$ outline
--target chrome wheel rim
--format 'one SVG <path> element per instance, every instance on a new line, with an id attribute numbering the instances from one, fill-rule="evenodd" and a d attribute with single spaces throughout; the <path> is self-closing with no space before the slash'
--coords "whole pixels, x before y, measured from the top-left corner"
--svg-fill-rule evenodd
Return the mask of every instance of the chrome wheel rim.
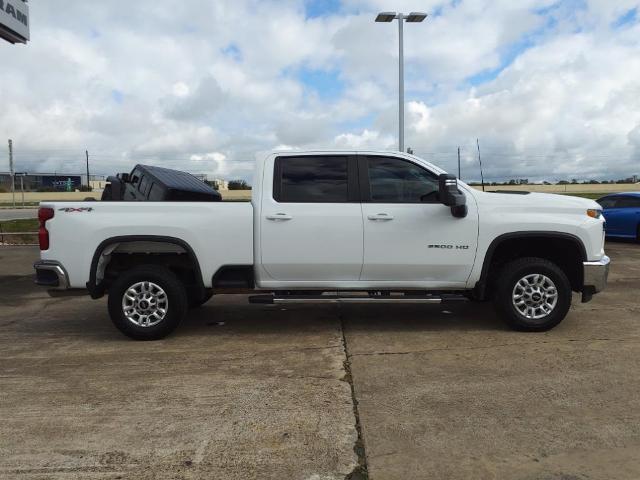
<path id="1" fill-rule="evenodd" d="M 133 324 L 140 327 L 151 327 L 161 322 L 166 316 L 168 309 L 168 298 L 164 290 L 158 285 L 152 282 L 144 281 L 131 285 L 125 292 L 122 298 L 122 308 L 124 316 Z"/>
<path id="2" fill-rule="evenodd" d="M 547 276 L 540 274 L 530 274 L 520 279 L 514 287 L 512 294 L 512 302 L 517 311 L 523 316 L 529 319 L 536 320 L 543 319 L 552 313 L 556 306 L 558 301 L 558 291 L 553 281 Z"/>

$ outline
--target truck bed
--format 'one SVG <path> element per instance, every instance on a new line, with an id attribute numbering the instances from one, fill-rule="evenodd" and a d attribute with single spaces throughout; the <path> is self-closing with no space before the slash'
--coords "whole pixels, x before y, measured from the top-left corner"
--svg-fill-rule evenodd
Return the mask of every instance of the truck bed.
<path id="1" fill-rule="evenodd" d="M 204 285 L 210 287 L 213 274 L 223 265 L 253 265 L 253 208 L 250 202 L 50 202 L 43 202 L 41 206 L 55 209 L 55 217 L 46 222 L 50 240 L 50 249 L 41 252 L 42 260 L 57 260 L 67 267 L 70 288 L 84 288 L 89 278 L 90 267 L 94 254 L 103 241 L 117 237 L 126 237 L 128 241 L 150 235 L 175 238 L 188 244 L 199 261 Z"/>

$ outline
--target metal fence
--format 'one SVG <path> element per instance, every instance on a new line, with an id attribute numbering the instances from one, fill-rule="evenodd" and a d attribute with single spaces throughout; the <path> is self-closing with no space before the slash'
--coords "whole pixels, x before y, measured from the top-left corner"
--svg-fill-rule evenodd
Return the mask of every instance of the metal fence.
<path id="1" fill-rule="evenodd" d="M 38 245 L 38 241 L 37 238 L 38 232 L 4 232 L 3 230 L 2 223 L 0 223 L 0 245 Z"/>

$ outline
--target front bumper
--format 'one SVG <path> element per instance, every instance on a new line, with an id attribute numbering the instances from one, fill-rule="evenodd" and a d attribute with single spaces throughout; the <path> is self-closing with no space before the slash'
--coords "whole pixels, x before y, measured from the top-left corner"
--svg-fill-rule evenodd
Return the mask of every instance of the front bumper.
<path id="1" fill-rule="evenodd" d="M 52 289 L 64 290 L 69 289 L 69 279 L 65 269 L 60 263 L 55 261 L 42 260 L 34 263 L 34 268 L 36 272 L 35 284 L 51 288 Z"/>
<path id="2" fill-rule="evenodd" d="M 583 262 L 583 280 L 582 301 L 585 302 L 589 301 L 594 294 L 604 290 L 607 284 L 610 266 L 610 258 L 605 255 L 600 260 Z"/>

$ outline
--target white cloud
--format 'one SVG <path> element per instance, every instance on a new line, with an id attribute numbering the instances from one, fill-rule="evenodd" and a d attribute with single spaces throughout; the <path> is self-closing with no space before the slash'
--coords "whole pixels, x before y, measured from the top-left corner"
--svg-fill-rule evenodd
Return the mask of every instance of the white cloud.
<path id="1" fill-rule="evenodd" d="M 253 158 L 272 148 L 395 148 L 397 127 L 397 24 L 374 24 L 376 11 L 421 9 L 433 14 L 425 23 L 406 25 L 407 145 L 430 160 L 452 170 L 457 146 L 462 145 L 467 177 L 475 173 L 475 138 L 480 139 L 488 175 L 522 177 L 623 176 L 640 172 L 640 28 L 637 22 L 611 27 L 623 15 L 638 5 L 638 0 L 589 0 L 582 9 L 579 2 L 547 0 L 479 0 L 410 2 L 379 0 L 344 0 L 340 14 L 305 19 L 304 1 L 192 0 L 176 6 L 150 0 L 97 2 L 69 0 L 63 10 L 55 1 L 32 4 L 32 41 L 26 46 L 0 45 L 1 136 L 14 138 L 17 162 L 22 170 L 82 171 L 85 148 L 90 150 L 94 172 L 109 173 L 130 169 L 137 161 L 249 179 Z M 302 82 L 298 71 L 332 71 L 340 85 L 323 95 L 323 85 Z M 487 73 L 514 60 L 494 79 Z M 487 80 L 474 87 L 470 79 L 485 75 Z"/>
<path id="2" fill-rule="evenodd" d="M 334 144 L 336 148 L 341 149 L 365 150 L 378 149 L 391 149 L 396 141 L 394 137 L 390 135 L 384 135 L 377 131 L 371 131 L 366 129 L 359 134 L 347 133 L 338 135 L 334 140 Z"/>
<path id="3" fill-rule="evenodd" d="M 174 84 L 172 90 L 173 94 L 177 97 L 184 97 L 190 94 L 190 90 L 189 86 L 184 82 L 180 81 Z"/>
<path id="4" fill-rule="evenodd" d="M 409 104 L 409 139 L 417 151 L 450 150 L 449 168 L 454 158 L 452 141 L 473 150 L 473 140 L 479 136 L 485 148 L 485 165 L 496 177 L 519 176 L 562 178 L 568 175 L 584 177 L 633 174 L 640 169 L 640 161 L 634 148 L 634 133 L 640 124 L 640 60 L 637 55 L 637 45 L 626 45 L 615 38 L 602 38 L 589 34 L 575 34 L 553 38 L 523 54 L 492 83 L 469 91 L 466 97 L 430 108 L 422 102 Z"/>

